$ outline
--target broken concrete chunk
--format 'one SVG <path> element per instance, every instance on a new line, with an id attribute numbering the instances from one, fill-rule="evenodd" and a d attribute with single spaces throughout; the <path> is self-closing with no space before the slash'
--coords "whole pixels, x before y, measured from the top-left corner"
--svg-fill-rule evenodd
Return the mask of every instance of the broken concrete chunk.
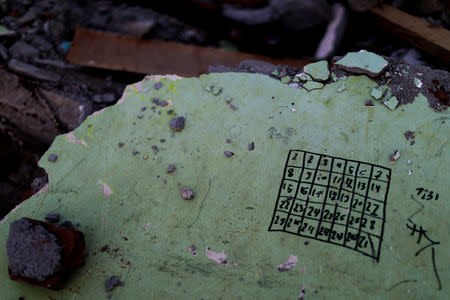
<path id="1" fill-rule="evenodd" d="M 5 61 L 7 61 L 9 57 L 8 54 L 7 50 L 6 49 L 3 45 L 0 44 L 0 58 Z"/>
<path id="2" fill-rule="evenodd" d="M 345 89 L 346 91 L 346 86 L 345 82 L 343 83 L 339 86 L 337 90 L 339 93 L 344 91 Z"/>
<path id="3" fill-rule="evenodd" d="M 347 54 L 341 59 L 336 62 L 335 66 L 346 71 L 361 74 L 366 74 L 372 77 L 376 77 L 385 70 L 389 63 L 381 56 L 371 52 L 365 50 L 361 50 L 358 52 L 351 52 Z"/>
<path id="4" fill-rule="evenodd" d="M 394 96 L 392 97 L 388 100 L 383 103 L 389 108 L 389 109 L 394 110 L 397 106 L 399 102 L 397 99 L 398 98 Z"/>
<path id="5" fill-rule="evenodd" d="M 25 218 L 21 219 L 13 222 L 10 226 L 10 231 L 6 245 L 6 250 L 9 261 L 9 270 L 16 276 L 22 276 L 31 279 L 42 281 L 59 271 L 61 267 L 61 247 L 58 243 L 57 237 L 46 230 L 42 225 L 34 225 Z"/>
<path id="6" fill-rule="evenodd" d="M 317 89 L 321 89 L 324 85 L 322 83 L 313 81 L 308 81 L 302 85 L 308 91 L 314 90 Z"/>
<path id="7" fill-rule="evenodd" d="M 170 122 L 170 127 L 173 131 L 178 132 L 184 129 L 185 123 L 185 118 L 181 116 L 179 117 L 173 118 Z"/>
<path id="8" fill-rule="evenodd" d="M 317 62 L 309 64 L 304 67 L 303 71 L 308 74 L 315 80 L 322 81 L 327 81 L 330 76 L 330 72 L 328 68 L 328 64 L 326 60 L 322 60 Z"/>
<path id="9" fill-rule="evenodd" d="M 373 98 L 377 100 L 381 99 L 382 95 L 383 95 L 383 91 L 382 90 L 375 87 L 371 90 L 371 94 L 370 94 Z"/>
<path id="10" fill-rule="evenodd" d="M 192 190 L 188 188 L 187 189 L 186 187 L 181 189 L 181 195 L 184 200 L 189 200 L 194 198 L 194 194 Z"/>
<path id="11" fill-rule="evenodd" d="M 8 68 L 12 71 L 22 75 L 30 77 L 35 79 L 47 81 L 58 81 L 60 76 L 55 73 L 35 67 L 35 66 L 18 61 L 16 59 L 12 59 L 8 64 Z"/>

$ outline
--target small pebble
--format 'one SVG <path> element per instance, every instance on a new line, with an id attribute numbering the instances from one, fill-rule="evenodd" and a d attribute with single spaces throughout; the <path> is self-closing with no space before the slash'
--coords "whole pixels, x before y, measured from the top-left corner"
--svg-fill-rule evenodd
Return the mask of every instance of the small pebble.
<path id="1" fill-rule="evenodd" d="M 177 117 L 172 119 L 170 122 L 170 127 L 173 131 L 178 132 L 184 129 L 185 123 L 185 118 L 181 116 L 182 117 Z"/>
<path id="2" fill-rule="evenodd" d="M 48 213 L 45 217 L 46 220 L 51 223 L 58 223 L 60 219 L 60 214 L 58 213 Z"/>
<path id="3" fill-rule="evenodd" d="M 140 120 L 141 118 L 142 120 L 143 116 L 142 114 L 138 114 L 137 116 Z"/>
<path id="4" fill-rule="evenodd" d="M 48 161 L 53 162 L 55 162 L 57 160 L 58 156 L 55 154 L 53 153 L 48 156 Z"/>
<path id="5" fill-rule="evenodd" d="M 167 113 L 168 115 L 172 115 L 173 114 L 173 110 L 168 110 Z"/>
<path id="6" fill-rule="evenodd" d="M 135 155 L 139 154 L 139 152 L 135 150 L 132 151 L 133 156 L 137 156 Z"/>
<path id="7" fill-rule="evenodd" d="M 154 88 L 157 90 L 159 90 L 163 85 L 163 83 L 162 82 L 158 82 L 154 84 Z"/>
<path id="8" fill-rule="evenodd" d="M 161 144 L 162 143 L 166 142 L 166 139 L 160 139 Z"/>
<path id="9" fill-rule="evenodd" d="M 167 101 L 162 101 L 159 103 L 161 107 L 162 105 L 163 107 L 169 104 L 169 102 Z"/>
<path id="10" fill-rule="evenodd" d="M 230 144 L 231 143 L 231 139 L 227 138 L 229 139 L 226 139 L 226 143 Z"/>
<path id="11" fill-rule="evenodd" d="M 123 147 L 124 145 L 124 143 L 123 142 L 119 142 L 118 145 L 119 147 Z"/>
<path id="12" fill-rule="evenodd" d="M 175 165 L 171 164 L 169 164 L 167 171 L 169 173 L 173 173 L 174 172 L 176 168 Z"/>
<path id="13" fill-rule="evenodd" d="M 145 111 L 147 108 L 147 106 L 143 106 L 142 108 L 141 106 L 141 111 Z"/>
<path id="14" fill-rule="evenodd" d="M 249 152 L 250 151 L 254 150 L 254 142 L 250 142 L 252 143 L 249 143 L 248 148 Z"/>
<path id="15" fill-rule="evenodd" d="M 366 101 L 365 104 L 366 107 L 374 107 L 374 104 L 370 99 Z"/>
<path id="16" fill-rule="evenodd" d="M 232 157 L 234 154 L 233 152 L 226 150 L 224 151 L 224 155 L 228 158 Z"/>
<path id="17" fill-rule="evenodd" d="M 156 98 L 152 98 L 152 102 L 157 105 L 159 105 L 160 102 L 158 98 L 154 97 Z M 152 106 L 152 109 L 156 108 L 154 107 L 156 106 Z"/>
<path id="18" fill-rule="evenodd" d="M 184 200 L 188 200 L 194 198 L 194 194 L 192 190 L 188 188 L 182 188 L 181 191 L 181 195 Z"/>

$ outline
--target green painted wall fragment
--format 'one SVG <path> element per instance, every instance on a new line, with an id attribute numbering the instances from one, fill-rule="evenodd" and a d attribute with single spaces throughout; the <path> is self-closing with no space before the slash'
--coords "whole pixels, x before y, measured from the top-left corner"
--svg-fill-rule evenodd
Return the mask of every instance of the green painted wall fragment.
<path id="1" fill-rule="evenodd" d="M 284 83 L 285 84 L 290 82 L 290 77 L 288 76 L 286 76 L 280 79 L 281 83 Z"/>
<path id="2" fill-rule="evenodd" d="M 314 63 L 309 64 L 304 67 L 303 71 L 311 76 L 314 80 L 325 81 L 330 77 L 330 71 L 328 68 L 328 63 L 326 60 L 322 60 Z"/>
<path id="3" fill-rule="evenodd" d="M 384 103 L 389 109 L 394 110 L 397 106 L 399 102 L 397 99 L 397 97 L 393 96 L 392 97 L 384 102 Z"/>
<path id="4" fill-rule="evenodd" d="M 371 90 L 370 96 L 371 95 L 374 99 L 378 100 L 381 99 L 382 95 L 383 95 L 383 91 L 382 90 L 375 87 Z"/>
<path id="5" fill-rule="evenodd" d="M 450 158 L 448 112 L 436 113 L 429 106 L 426 98 L 419 93 L 414 102 L 392 111 L 378 105 L 369 109 L 364 105 L 376 83 L 365 76 L 350 76 L 345 81 L 347 89 L 338 94 L 336 90 L 344 81 L 334 82 L 312 92 L 287 86 L 267 76 L 242 73 L 223 73 L 183 79 L 152 77 L 128 87 L 119 103 L 91 116 L 70 134 L 58 136 L 39 163 L 49 174 L 48 189 L 32 197 L 8 215 L 0 225 L 0 244 L 5 245 L 10 223 L 23 216 L 42 220 L 48 212 L 60 212 L 63 221 L 70 220 L 85 233 L 88 255 L 85 267 L 75 270 L 62 291 L 51 291 L 22 284 L 8 280 L 6 251 L 0 251 L 0 290 L 4 299 L 102 299 L 106 298 L 105 281 L 114 275 L 126 284 L 111 291 L 114 299 L 297 299 L 301 292 L 311 299 L 447 299 L 450 279 L 449 204 L 448 166 Z M 186 116 L 186 125 L 182 131 L 173 133 L 169 125 L 171 118 Z M 143 106 L 151 107 L 153 97 L 169 102 L 168 106 L 140 111 Z M 196 194 L 193 199 L 183 200 L 179 190 L 186 186 Z M 50 152 L 59 156 L 55 163 L 46 160 Z M 402 154 L 394 163 L 389 162 L 396 150 Z M 237 110 L 229 109 L 226 97 L 230 97 Z M 156 79 L 164 84 L 158 91 L 153 88 Z M 215 85 L 223 90 L 218 96 L 211 92 Z M 176 166 L 175 172 L 167 173 L 170 164 Z M 234 156 L 227 158 L 223 151 L 232 151 Z M 177 115 L 166 114 L 173 109 Z"/>
<path id="6" fill-rule="evenodd" d="M 10 30 L 4 26 L 0 25 L 0 36 L 10 36 L 15 34 L 15 32 L 11 30 Z"/>
<path id="7" fill-rule="evenodd" d="M 342 82 L 337 89 L 337 90 L 339 93 L 344 91 L 347 88 L 345 82 Z"/>
<path id="8" fill-rule="evenodd" d="M 351 52 L 347 53 L 344 57 L 336 62 L 335 65 L 345 70 L 357 73 L 366 74 L 373 77 L 377 76 L 388 66 L 388 62 L 382 57 L 374 53 L 365 50 L 361 50 L 358 52 Z"/>
<path id="9" fill-rule="evenodd" d="M 317 89 L 321 89 L 324 85 L 322 83 L 313 81 L 308 81 L 303 84 L 303 88 L 304 88 L 308 91 L 314 90 Z"/>

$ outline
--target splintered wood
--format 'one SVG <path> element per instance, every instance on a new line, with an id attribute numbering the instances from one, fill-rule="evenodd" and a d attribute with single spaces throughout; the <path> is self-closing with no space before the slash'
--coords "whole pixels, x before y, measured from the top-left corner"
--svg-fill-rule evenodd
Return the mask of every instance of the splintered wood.
<path id="1" fill-rule="evenodd" d="M 126 36 L 78 28 L 77 29 L 66 60 L 73 64 L 84 66 L 148 74 L 176 74 L 184 76 L 197 76 L 207 71 L 208 66 L 214 65 L 237 66 L 241 61 L 251 59 L 266 61 L 273 64 L 288 65 L 300 68 L 312 61 L 284 58 L 272 58 L 260 55 L 228 51 L 157 40 L 144 40 Z"/>

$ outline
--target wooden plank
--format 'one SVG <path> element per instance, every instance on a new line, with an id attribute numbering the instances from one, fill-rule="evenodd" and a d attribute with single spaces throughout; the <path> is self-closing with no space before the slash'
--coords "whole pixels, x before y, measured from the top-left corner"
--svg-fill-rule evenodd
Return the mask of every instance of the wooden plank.
<path id="1" fill-rule="evenodd" d="M 442 27 L 434 25 L 415 16 L 406 13 L 389 5 L 383 5 L 371 9 L 372 14 L 374 14 L 377 20 L 379 26 L 411 44 L 415 47 L 441 60 L 446 63 L 450 63 L 450 31 Z"/>
<path id="2" fill-rule="evenodd" d="M 242 60 L 253 59 L 265 61 L 277 65 L 287 65 L 300 68 L 313 61 L 284 58 L 273 58 L 260 55 L 238 52 L 227 51 L 213 48 L 208 48 L 158 40 L 144 40 L 121 35 L 77 28 L 76 32 L 66 59 L 69 63 L 85 66 L 147 74 L 177 74 L 183 76 L 197 76 L 206 72 L 208 66 L 213 65 L 237 66 Z"/>

